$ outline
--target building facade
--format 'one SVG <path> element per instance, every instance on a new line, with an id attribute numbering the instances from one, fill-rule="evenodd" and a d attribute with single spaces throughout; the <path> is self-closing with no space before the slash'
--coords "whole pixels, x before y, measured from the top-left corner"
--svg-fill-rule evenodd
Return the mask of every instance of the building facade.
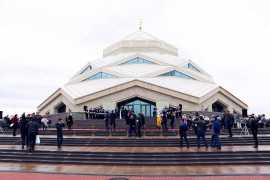
<path id="1" fill-rule="evenodd" d="M 89 108 L 94 108 L 100 106 L 107 110 L 123 108 L 132 109 L 136 112 L 142 112 L 146 115 L 150 115 L 156 107 L 159 111 L 165 107 L 182 105 L 184 111 L 198 111 L 221 112 L 226 109 L 232 112 L 234 111 L 240 113 L 245 112 L 248 107 L 247 105 L 222 87 L 216 84 L 211 76 L 191 60 L 178 53 L 177 48 L 145 32 L 140 30 L 132 34 L 104 49 L 102 58 L 88 63 L 71 78 L 67 83 L 52 94 L 38 106 L 38 112 L 42 115 L 47 113 L 52 114 L 64 112 L 83 112 L 86 105 Z"/>

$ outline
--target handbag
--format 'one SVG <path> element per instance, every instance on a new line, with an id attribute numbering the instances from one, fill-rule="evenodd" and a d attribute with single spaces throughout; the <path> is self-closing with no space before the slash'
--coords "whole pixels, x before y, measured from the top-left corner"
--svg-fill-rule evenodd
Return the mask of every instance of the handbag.
<path id="1" fill-rule="evenodd" d="M 36 137 L 36 144 L 40 144 L 40 136 L 38 134 Z"/>

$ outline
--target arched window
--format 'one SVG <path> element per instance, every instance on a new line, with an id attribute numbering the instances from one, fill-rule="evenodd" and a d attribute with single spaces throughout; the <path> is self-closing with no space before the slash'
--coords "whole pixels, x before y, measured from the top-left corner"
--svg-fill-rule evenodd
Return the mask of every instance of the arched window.
<path id="1" fill-rule="evenodd" d="M 154 63 L 150 61 L 140 57 L 136 57 L 136 58 L 131 59 L 123 63 L 122 62 L 122 66 L 124 64 L 154 64 Z"/>
<path id="2" fill-rule="evenodd" d="M 195 79 L 190 76 L 178 71 L 174 70 L 160 75 L 161 76 L 173 76 L 189 79 Z"/>
<path id="3" fill-rule="evenodd" d="M 111 74 L 103 72 L 99 72 L 95 74 L 86 79 L 87 80 L 104 79 L 113 78 L 115 77 L 115 76 Z"/>

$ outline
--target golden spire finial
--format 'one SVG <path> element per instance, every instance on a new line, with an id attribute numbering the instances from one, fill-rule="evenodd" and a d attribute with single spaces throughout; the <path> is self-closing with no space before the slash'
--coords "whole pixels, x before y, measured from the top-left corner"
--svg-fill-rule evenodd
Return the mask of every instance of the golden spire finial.
<path id="1" fill-rule="evenodd" d="M 139 21 L 139 31 L 142 31 L 142 23 L 143 23 L 141 18 Z"/>

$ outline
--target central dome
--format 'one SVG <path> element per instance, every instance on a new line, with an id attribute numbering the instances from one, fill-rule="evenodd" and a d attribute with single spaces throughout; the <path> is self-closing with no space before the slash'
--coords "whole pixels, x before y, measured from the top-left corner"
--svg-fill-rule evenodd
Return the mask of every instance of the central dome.
<path id="1" fill-rule="evenodd" d="M 177 48 L 155 37 L 148 33 L 141 31 L 137 31 L 127 36 L 123 39 L 111 45 L 103 50 L 103 57 L 109 56 L 112 55 L 116 55 L 120 53 L 141 52 L 156 52 L 162 54 L 167 54 L 177 56 Z"/>

